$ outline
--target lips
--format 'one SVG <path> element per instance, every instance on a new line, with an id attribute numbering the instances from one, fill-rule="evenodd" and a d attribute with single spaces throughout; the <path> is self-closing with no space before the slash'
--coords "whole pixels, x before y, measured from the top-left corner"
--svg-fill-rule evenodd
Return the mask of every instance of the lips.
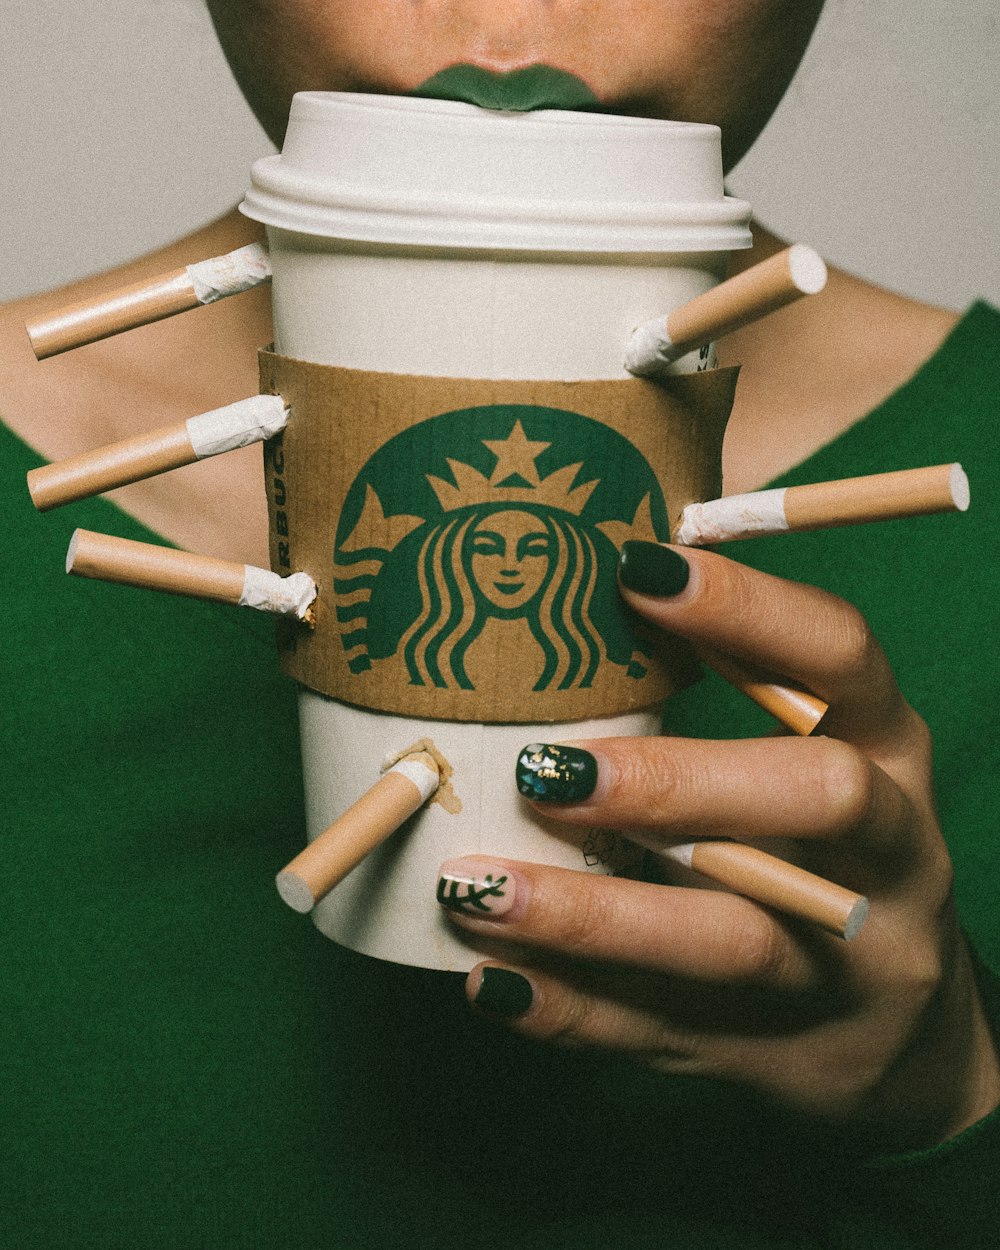
<path id="1" fill-rule="evenodd" d="M 434 75 L 409 94 L 417 96 L 457 101 L 501 111 L 527 112 L 542 109 L 560 109 L 576 111 L 607 111 L 586 83 L 571 73 L 541 63 L 507 72 L 497 72 L 468 64 L 458 64 L 445 69 Z"/>

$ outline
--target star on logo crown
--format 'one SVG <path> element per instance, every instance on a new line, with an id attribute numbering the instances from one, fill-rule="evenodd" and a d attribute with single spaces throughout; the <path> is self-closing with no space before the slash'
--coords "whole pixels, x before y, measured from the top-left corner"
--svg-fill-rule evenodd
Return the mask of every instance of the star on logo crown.
<path id="1" fill-rule="evenodd" d="M 578 516 L 598 483 L 598 479 L 573 486 L 583 462 L 565 466 L 541 478 L 535 460 L 552 444 L 527 439 L 519 419 L 506 440 L 483 440 L 484 445 L 496 456 L 496 466 L 488 477 L 464 462 L 447 457 L 454 483 L 427 473 L 427 479 L 445 512 L 483 504 L 526 503 L 556 508 Z"/>

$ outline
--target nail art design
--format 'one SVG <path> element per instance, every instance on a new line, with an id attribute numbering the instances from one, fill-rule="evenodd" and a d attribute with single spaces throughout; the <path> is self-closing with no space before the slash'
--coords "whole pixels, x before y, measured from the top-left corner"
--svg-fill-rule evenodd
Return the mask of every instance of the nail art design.
<path id="1" fill-rule="evenodd" d="M 507 969 L 489 966 L 483 970 L 478 990 L 473 1001 L 477 1007 L 494 1015 L 510 1019 L 524 1014 L 531 1005 L 533 994 L 531 983 L 523 975 Z"/>
<path id="2" fill-rule="evenodd" d="M 597 782 L 597 761 L 593 755 L 582 749 L 563 745 L 531 744 L 523 749 L 518 758 L 516 769 L 516 781 L 520 793 L 534 800 L 549 802 L 571 803 L 585 800 L 593 793 Z"/>
<path id="3" fill-rule="evenodd" d="M 437 886 L 437 900 L 444 908 L 460 914 L 485 918 L 505 914 L 513 904 L 514 898 L 513 883 L 505 873 L 473 873 L 444 865 Z"/>
<path id="4" fill-rule="evenodd" d="M 690 574 L 690 566 L 683 556 L 670 548 L 653 542 L 630 540 L 623 544 L 619 558 L 619 576 L 621 584 L 626 588 L 649 596 L 666 597 L 678 594 L 687 586 Z"/>

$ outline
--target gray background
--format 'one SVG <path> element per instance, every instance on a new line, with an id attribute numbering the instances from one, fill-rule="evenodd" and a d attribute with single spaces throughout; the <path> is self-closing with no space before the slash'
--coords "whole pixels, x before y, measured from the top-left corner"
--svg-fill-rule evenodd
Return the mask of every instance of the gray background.
<path id="1" fill-rule="evenodd" d="M 1000 249 L 996 244 L 1000 95 L 996 88 L 1000 19 L 997 0 L 831 0 L 799 76 L 764 136 L 730 179 L 730 191 L 753 202 L 759 219 L 786 237 L 812 242 L 832 261 L 908 294 L 958 309 L 979 295 L 1000 303 Z M 271 150 L 232 82 L 200 0 L 0 0 L 0 214 L 4 242 L 0 254 L 0 299 L 41 290 L 106 267 L 173 239 L 230 208 L 242 195 L 251 161 Z"/>

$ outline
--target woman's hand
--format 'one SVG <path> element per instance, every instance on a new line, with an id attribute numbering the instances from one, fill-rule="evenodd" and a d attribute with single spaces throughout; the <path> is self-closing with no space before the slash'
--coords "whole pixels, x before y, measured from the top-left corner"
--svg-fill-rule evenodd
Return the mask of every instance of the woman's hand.
<path id="1" fill-rule="evenodd" d="M 928 729 L 900 694 L 884 655 L 857 610 L 823 591 L 768 576 L 707 552 L 629 543 L 620 566 L 623 594 L 637 612 L 663 629 L 799 682 L 831 705 L 814 737 L 728 741 L 664 738 L 579 741 L 545 777 L 533 775 L 530 753 L 522 755 L 518 775 L 546 815 L 568 824 L 630 830 L 646 847 L 704 838 L 781 839 L 802 866 L 870 898 L 871 916 L 851 943 L 727 892 L 648 883 L 490 858 L 454 860 L 442 868 L 441 900 L 479 893 L 480 906 L 451 911 L 452 918 L 494 956 L 469 974 L 469 998 L 529 1036 L 629 1052 L 665 1072 L 710 1076 L 755 1088 L 786 1106 L 854 1133 L 872 1148 L 907 1149 L 944 1141 L 985 1114 L 1000 1102 L 1000 1069 L 953 906 L 951 864 L 934 814 Z"/>

